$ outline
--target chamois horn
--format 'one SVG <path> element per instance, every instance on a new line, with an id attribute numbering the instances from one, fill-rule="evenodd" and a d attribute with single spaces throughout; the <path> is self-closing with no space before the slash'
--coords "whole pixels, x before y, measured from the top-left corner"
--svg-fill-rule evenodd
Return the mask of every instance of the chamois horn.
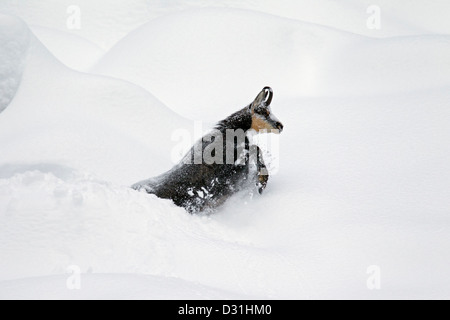
<path id="1" fill-rule="evenodd" d="M 266 87 L 262 90 L 265 92 L 265 104 L 268 106 L 270 106 L 273 96 L 273 91 L 271 87 Z"/>

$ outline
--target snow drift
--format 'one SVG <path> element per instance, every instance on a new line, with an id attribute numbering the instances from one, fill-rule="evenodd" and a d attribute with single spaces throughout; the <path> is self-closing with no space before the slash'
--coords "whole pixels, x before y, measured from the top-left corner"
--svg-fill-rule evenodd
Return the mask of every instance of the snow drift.
<path id="1" fill-rule="evenodd" d="M 9 16 L 0 15 L 0 70 L 0 113 L 8 106 L 15 94 L 19 86 L 23 70 L 24 61 L 26 57 L 30 36 L 26 25 L 17 19 Z"/>
<path id="2" fill-rule="evenodd" d="M 60 64 L 27 29 L 23 27 L 19 33 L 11 33 L 11 38 L 31 38 L 22 78 L 15 73 L 7 79 L 7 83 L 21 82 L 20 88 L 11 104 L 0 119 L 0 139 L 3 152 L 1 162 L 6 163 L 62 163 L 67 166 L 95 173 L 102 177 L 126 184 L 130 184 L 141 178 L 143 167 L 152 175 L 165 167 L 160 160 L 169 160 L 172 145 L 170 133 L 179 128 L 190 129 L 191 125 L 181 117 L 169 110 L 150 94 L 135 85 L 118 80 L 75 72 Z M 130 161 L 129 169 L 125 169 L 122 162 L 125 157 Z M 153 150 L 160 150 L 161 156 L 153 156 Z M 6 69 L 10 62 L 2 61 Z M 151 139 L 152 134 L 159 139 Z"/>
<path id="3" fill-rule="evenodd" d="M 8 106 L 0 115 L 0 297 L 87 298 L 446 298 L 450 296 L 448 272 L 450 243 L 449 199 L 450 83 L 448 35 L 411 36 L 376 40 L 320 26 L 249 11 L 217 8 L 162 16 L 129 34 L 102 59 L 94 70 L 110 77 L 74 72 L 58 62 L 21 22 L 1 15 L 1 26 L 14 21 L 15 28 L 1 29 L 3 41 L 20 43 L 20 54 L 0 53 L 12 58 L 6 63 L 0 62 L 0 70 L 8 70 L 6 80 L 18 78 Z M 273 109 L 286 127 L 280 137 L 279 174 L 272 176 L 263 197 L 234 197 L 214 216 L 191 216 L 169 202 L 130 189 L 128 185 L 171 168 L 172 132 L 179 128 L 191 129 L 192 123 L 184 118 L 216 121 L 250 102 L 255 93 L 267 84 L 274 87 Z M 82 288 L 78 293 L 66 290 L 67 266 L 76 265 L 81 269 Z M 381 269 L 381 290 L 367 290 L 368 268 L 374 265 Z M 417 24 L 412 30 L 428 28 Z"/>
<path id="4" fill-rule="evenodd" d="M 33 34 L 39 39 L 54 56 L 68 67 L 78 71 L 87 72 L 98 62 L 105 52 L 100 47 L 84 38 L 70 33 L 56 30 L 50 28 L 33 26 L 32 29 Z"/>
<path id="5" fill-rule="evenodd" d="M 152 21 L 128 35 L 109 51 L 93 70 L 99 73 L 128 80 L 150 90 L 173 110 L 187 117 L 206 118 L 217 117 L 215 109 L 225 109 L 228 114 L 242 101 L 246 101 L 248 92 L 253 92 L 266 85 L 267 79 L 280 96 L 363 96 L 407 92 L 450 84 L 450 36 L 419 36 L 378 40 L 363 37 L 312 24 L 278 18 L 270 15 L 231 9 L 208 9 L 170 15 Z M 206 25 L 208 32 L 204 32 Z"/>

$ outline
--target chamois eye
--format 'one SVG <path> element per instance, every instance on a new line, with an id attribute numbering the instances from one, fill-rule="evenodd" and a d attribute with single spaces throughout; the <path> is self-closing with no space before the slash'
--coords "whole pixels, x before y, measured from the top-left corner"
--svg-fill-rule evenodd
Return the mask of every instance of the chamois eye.
<path id="1" fill-rule="evenodd" d="M 270 111 L 268 110 L 266 110 L 266 116 L 269 116 L 270 115 Z"/>

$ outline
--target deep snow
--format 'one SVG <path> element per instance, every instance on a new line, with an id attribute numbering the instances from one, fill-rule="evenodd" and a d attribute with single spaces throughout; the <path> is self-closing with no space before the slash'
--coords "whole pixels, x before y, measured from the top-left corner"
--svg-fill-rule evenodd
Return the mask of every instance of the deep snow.
<path id="1" fill-rule="evenodd" d="M 14 96 L 19 86 L 21 79 L 24 65 L 24 61 L 28 48 L 30 35 L 25 29 L 25 25 L 16 22 L 14 18 L 5 16 L 3 16 L 0 22 L 0 56 L 2 60 L 2 63 L 0 67 L 0 112 L 6 108 Z"/>
<path id="2" fill-rule="evenodd" d="M 4 111 L 0 115 L 0 298 L 400 298 L 449 298 L 450 292 L 448 273 L 450 242 L 450 162 L 450 108 L 450 37 L 447 23 L 436 21 L 450 11 L 443 1 L 424 6 L 406 1 L 379 4 L 386 17 L 380 35 L 365 28 L 366 6 L 351 0 L 339 5 L 330 1 L 283 1 L 276 5 L 267 1 L 224 1 L 205 9 L 203 1 L 172 1 L 171 5 L 135 0 L 126 5 L 115 0 L 108 7 L 101 1 L 76 1 L 85 13 L 82 30 L 64 31 L 65 1 L 1 2 L 0 11 L 20 16 L 25 22 L 8 15 L 0 15 L 0 42 L 10 45 L 0 47 L 0 89 Z M 217 121 L 249 103 L 264 85 L 272 85 L 275 94 L 272 110 L 286 125 L 280 140 L 279 166 L 263 196 L 237 195 L 213 216 L 191 216 L 168 201 L 131 190 L 128 185 L 171 168 L 173 149 L 177 147 L 173 134 L 180 131 L 195 132 L 194 120 Z M 81 267 L 82 290 L 67 290 L 68 265 Z M 367 268 L 373 265 L 381 267 L 381 290 L 367 290 Z M 76 44 L 84 58 L 77 62 L 69 48 Z M 96 15 L 104 7 L 112 13 L 111 20 Z M 145 4 L 149 14 L 139 10 Z"/>

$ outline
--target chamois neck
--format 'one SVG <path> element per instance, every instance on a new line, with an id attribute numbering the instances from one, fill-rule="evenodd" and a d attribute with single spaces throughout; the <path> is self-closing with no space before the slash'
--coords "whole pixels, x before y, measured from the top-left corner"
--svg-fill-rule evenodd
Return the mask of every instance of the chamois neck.
<path id="1" fill-rule="evenodd" d="M 221 131 L 226 131 L 227 129 L 231 129 L 235 130 L 240 129 L 247 131 L 251 128 L 252 122 L 252 118 L 250 113 L 248 107 L 246 107 L 234 113 L 225 119 L 217 123 L 215 128 Z"/>

